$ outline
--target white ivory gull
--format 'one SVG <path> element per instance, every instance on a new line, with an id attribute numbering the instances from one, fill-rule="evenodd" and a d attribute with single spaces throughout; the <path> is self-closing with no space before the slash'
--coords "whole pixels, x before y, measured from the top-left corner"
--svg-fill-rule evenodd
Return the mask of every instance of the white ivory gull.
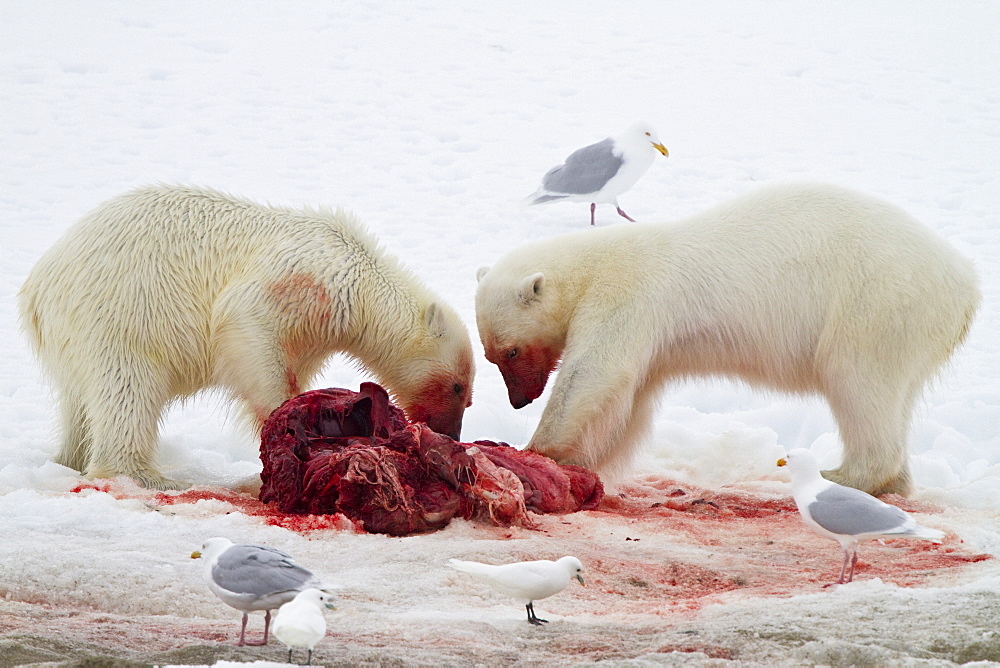
<path id="1" fill-rule="evenodd" d="M 582 564 L 576 557 L 565 556 L 555 561 L 543 560 L 518 562 L 502 565 L 491 565 L 483 563 L 450 559 L 449 564 L 452 568 L 467 573 L 488 584 L 500 593 L 519 601 L 525 605 L 529 623 L 539 625 L 548 621 L 535 616 L 533 602 L 553 595 L 565 589 L 573 578 L 578 580 L 581 585 L 585 584 L 582 574 Z"/>
<path id="2" fill-rule="evenodd" d="M 273 633 L 276 638 L 288 647 L 288 662 L 292 663 L 292 653 L 295 648 L 303 648 L 308 650 L 306 665 L 310 665 L 314 647 L 326 634 L 327 627 L 323 612 L 324 608 L 334 609 L 332 594 L 313 588 L 298 593 L 293 600 L 282 605 L 275 616 L 273 623 Z"/>

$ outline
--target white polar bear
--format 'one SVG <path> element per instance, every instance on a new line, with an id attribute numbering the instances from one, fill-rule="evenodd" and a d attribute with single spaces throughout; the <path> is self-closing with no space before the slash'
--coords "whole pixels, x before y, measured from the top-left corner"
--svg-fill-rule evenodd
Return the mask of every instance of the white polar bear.
<path id="1" fill-rule="evenodd" d="M 903 211 L 875 199 L 831 186 L 795 184 L 767 188 L 675 223 L 624 225 L 580 232 L 527 244 L 480 271 L 475 313 L 486 357 L 500 368 L 515 409 L 540 396 L 550 373 L 562 359 L 553 390 L 529 447 L 559 461 L 603 469 L 622 462 L 648 432 L 658 390 L 671 378 L 717 375 L 737 377 L 755 386 L 825 396 L 836 418 L 844 448 L 841 467 L 825 473 L 832 480 L 876 494 L 910 491 L 906 443 L 912 408 L 923 387 L 965 337 L 980 300 L 977 277 L 971 262 Z"/>
<path id="2" fill-rule="evenodd" d="M 468 332 L 458 316 L 382 249 L 349 212 L 266 207 L 206 189 L 179 187 L 145 187 L 105 202 L 71 228 L 34 266 L 20 293 L 21 319 L 37 355 L 58 391 L 62 416 L 62 444 L 56 461 L 95 478 L 126 474 L 147 487 L 173 487 L 154 467 L 159 418 L 168 402 L 209 387 L 223 388 L 245 403 L 258 429 L 272 410 L 304 389 L 333 352 L 346 352 L 371 371 L 405 409 L 408 417 L 458 439 L 465 407 L 470 404 L 474 365 Z"/>

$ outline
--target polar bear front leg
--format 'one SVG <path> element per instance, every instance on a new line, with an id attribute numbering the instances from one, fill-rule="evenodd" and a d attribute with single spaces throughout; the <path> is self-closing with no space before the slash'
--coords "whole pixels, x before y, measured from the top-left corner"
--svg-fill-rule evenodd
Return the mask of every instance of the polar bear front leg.
<path id="1" fill-rule="evenodd" d="M 298 376 L 281 354 L 262 342 L 258 346 L 247 345 L 245 356 L 228 359 L 223 362 L 227 379 L 226 386 L 244 403 L 247 417 L 255 433 L 260 432 L 269 415 L 285 401 L 301 393 L 301 389 Z"/>
<path id="2" fill-rule="evenodd" d="M 645 419 L 648 411 L 639 411 L 643 415 L 635 416 L 638 380 L 632 368 L 606 366 L 599 354 L 584 355 L 565 360 L 557 375 L 552 394 L 543 412 L 540 423 L 529 444 L 529 448 L 562 463 L 569 463 L 595 468 L 610 460 L 619 458 L 634 445 L 623 440 L 631 433 L 630 424 L 634 419 Z"/>
<path id="3" fill-rule="evenodd" d="M 166 384 L 153 369 L 132 357 L 107 369 L 92 380 L 94 387 L 87 393 L 85 408 L 90 440 L 89 455 L 84 473 L 89 478 L 105 478 L 126 475 L 143 487 L 155 489 L 176 489 L 187 485 L 165 478 L 155 467 L 154 462 L 158 447 L 158 423 L 163 408 L 167 401 Z"/>
<path id="4" fill-rule="evenodd" d="M 214 383 L 225 388 L 245 403 L 248 418 L 258 432 L 270 413 L 287 399 L 300 393 L 299 379 L 288 359 L 288 354 L 279 334 L 279 316 L 274 312 L 258 285 L 232 287 L 219 298 L 212 320 L 212 343 L 215 360 L 213 375 Z"/>

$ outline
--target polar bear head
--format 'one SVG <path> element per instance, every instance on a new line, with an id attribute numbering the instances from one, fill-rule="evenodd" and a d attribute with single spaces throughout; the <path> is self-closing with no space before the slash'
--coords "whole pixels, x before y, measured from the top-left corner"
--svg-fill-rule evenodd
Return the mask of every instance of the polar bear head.
<path id="1" fill-rule="evenodd" d="M 521 408 L 540 396 L 552 371 L 556 368 L 565 345 L 566 328 L 555 286 L 540 272 L 527 272 L 498 265 L 492 268 L 482 267 L 477 274 L 476 316 L 479 333 L 487 359 L 498 366 L 507 387 L 510 403 L 515 408 Z"/>
<path id="2" fill-rule="evenodd" d="M 432 301 L 426 306 L 406 342 L 395 352 L 397 363 L 387 366 L 392 369 L 385 382 L 411 422 L 425 422 L 432 430 L 459 440 L 464 412 L 471 403 L 474 366 L 472 349 L 467 329 L 456 313 L 449 307 L 440 302 Z"/>

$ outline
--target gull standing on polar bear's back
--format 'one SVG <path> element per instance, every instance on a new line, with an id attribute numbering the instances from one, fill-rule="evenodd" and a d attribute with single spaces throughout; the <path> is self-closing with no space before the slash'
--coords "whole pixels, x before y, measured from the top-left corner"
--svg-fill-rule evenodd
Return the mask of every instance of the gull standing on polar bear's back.
<path id="1" fill-rule="evenodd" d="M 658 152 L 664 156 L 668 156 L 668 151 L 660 141 L 655 130 L 647 123 L 637 122 L 618 135 L 577 150 L 567 157 L 564 163 L 551 169 L 543 176 L 542 183 L 538 190 L 524 200 L 526 206 L 557 201 L 590 202 L 591 225 L 595 224 L 596 203 L 614 203 L 618 214 L 632 222 L 636 222 L 624 212 L 618 203 L 617 197 L 631 188 L 651 166 Z"/>
<path id="2" fill-rule="evenodd" d="M 793 497 L 805 524 L 819 534 L 839 541 L 844 551 L 844 561 L 837 585 L 853 581 L 859 542 L 864 539 L 907 537 L 941 542 L 944 532 L 919 525 L 904 511 L 856 489 L 842 486 L 827 480 L 821 476 L 815 456 L 807 449 L 800 448 L 792 450 L 777 462 L 777 466 L 787 466 L 790 472 Z M 851 569 L 845 580 L 849 564 Z"/>
<path id="3" fill-rule="evenodd" d="M 526 606 L 528 622 L 534 625 L 540 625 L 548 621 L 536 616 L 533 606 L 533 602 L 553 595 L 565 589 L 570 583 L 571 579 L 576 579 L 582 585 L 586 586 L 582 574 L 582 564 L 576 557 L 564 556 L 556 561 L 542 560 L 519 562 L 501 565 L 493 565 L 476 562 L 450 559 L 448 563 L 451 567 L 471 575 L 488 584 L 500 593 L 519 601 Z"/>
<path id="4" fill-rule="evenodd" d="M 907 440 L 913 408 L 926 383 L 940 370 L 967 335 L 981 298 L 973 263 L 903 210 L 875 198 L 826 184 L 789 184 L 765 187 L 680 221 L 609 226 L 541 239 L 518 247 L 477 273 L 476 319 L 486 358 L 500 369 L 513 407 L 521 408 L 541 395 L 552 372 L 559 367 L 549 398 L 528 447 L 557 461 L 605 471 L 623 467 L 649 432 L 660 391 L 672 380 L 719 376 L 740 379 L 752 387 L 825 397 L 836 420 L 844 454 L 840 467 L 824 473 L 828 479 L 875 494 L 910 492 Z"/>

